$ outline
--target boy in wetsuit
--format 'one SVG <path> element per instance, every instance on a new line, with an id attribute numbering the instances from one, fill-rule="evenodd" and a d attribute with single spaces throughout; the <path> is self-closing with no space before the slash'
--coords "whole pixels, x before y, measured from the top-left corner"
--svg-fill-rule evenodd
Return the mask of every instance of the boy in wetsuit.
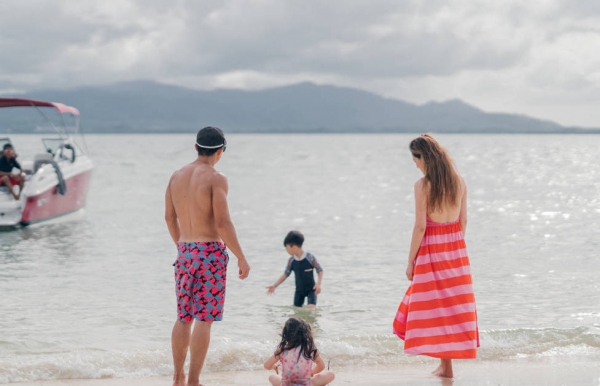
<path id="1" fill-rule="evenodd" d="M 305 252 L 302 248 L 304 237 L 302 233 L 298 231 L 290 231 L 284 239 L 284 245 L 287 252 L 291 255 L 283 275 L 279 277 L 273 285 L 267 287 L 267 294 L 273 294 L 278 286 L 289 277 L 292 271 L 294 272 L 296 288 L 294 298 L 294 306 L 299 307 L 303 306 L 306 298 L 308 298 L 308 308 L 315 308 L 317 301 L 317 296 L 321 291 L 321 285 L 323 277 L 323 270 L 314 256 L 310 252 Z M 317 284 L 315 282 L 313 272 L 316 269 L 318 276 Z"/>

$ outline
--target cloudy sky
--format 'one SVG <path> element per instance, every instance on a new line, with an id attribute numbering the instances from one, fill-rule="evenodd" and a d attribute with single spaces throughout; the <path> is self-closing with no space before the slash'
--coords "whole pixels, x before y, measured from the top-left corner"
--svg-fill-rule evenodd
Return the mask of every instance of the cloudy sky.
<path id="1" fill-rule="evenodd" d="M 258 89 L 307 81 L 353 87 L 416 103 L 459 98 L 484 110 L 526 114 L 568 125 L 600 127 L 600 0 L 496 0 L 348 1 L 222 0 L 218 1 L 182 0 L 0 0 L 0 92 L 5 95 L 45 88 L 60 88 L 106 84 L 125 80 L 146 79 L 200 89 L 229 88 Z"/>

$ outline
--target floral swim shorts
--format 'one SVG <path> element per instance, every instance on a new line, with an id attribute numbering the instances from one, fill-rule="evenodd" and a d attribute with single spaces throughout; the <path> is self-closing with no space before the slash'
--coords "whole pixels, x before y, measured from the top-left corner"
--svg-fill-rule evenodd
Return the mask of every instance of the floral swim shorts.
<path id="1" fill-rule="evenodd" d="M 221 242 L 179 242 L 178 247 L 178 255 L 174 267 L 178 319 L 183 322 L 189 322 L 193 319 L 204 321 L 218 321 L 222 320 L 226 286 L 226 271 L 229 258 L 227 253 L 225 244 Z"/>

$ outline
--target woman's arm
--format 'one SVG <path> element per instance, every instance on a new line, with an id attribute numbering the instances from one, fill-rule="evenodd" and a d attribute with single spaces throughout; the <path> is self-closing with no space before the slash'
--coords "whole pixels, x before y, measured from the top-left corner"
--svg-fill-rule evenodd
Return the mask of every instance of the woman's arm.
<path id="1" fill-rule="evenodd" d="M 325 365 L 323 360 L 318 353 L 317 356 L 315 359 L 315 366 L 312 371 L 312 374 L 313 376 L 319 373 L 324 369 L 325 369 Z"/>
<path id="2" fill-rule="evenodd" d="M 467 224 L 467 189 L 466 184 L 462 178 L 461 178 L 463 194 L 461 199 L 461 203 L 460 216 L 459 216 L 461 228 L 463 232 L 463 237 L 466 232 Z"/>
<path id="3" fill-rule="evenodd" d="M 427 212 L 427 206 L 426 183 L 425 178 L 422 178 L 416 182 L 414 187 L 415 201 L 415 222 L 412 235 L 408 259 L 408 264 L 406 272 L 406 275 L 409 280 L 412 280 L 415 261 L 422 239 L 426 229 L 427 219 L 426 220 Z"/>

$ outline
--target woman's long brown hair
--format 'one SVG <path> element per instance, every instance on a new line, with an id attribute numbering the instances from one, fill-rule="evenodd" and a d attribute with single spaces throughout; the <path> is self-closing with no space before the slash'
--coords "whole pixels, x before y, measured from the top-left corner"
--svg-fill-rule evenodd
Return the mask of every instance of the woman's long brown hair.
<path id="1" fill-rule="evenodd" d="M 427 201 L 428 208 L 428 212 L 442 211 L 444 207 L 454 207 L 459 204 L 460 182 L 460 178 L 454 167 L 453 162 L 446 150 L 429 134 L 424 134 L 410 141 L 409 149 L 414 157 L 424 160 L 425 170 L 425 177 L 429 184 L 429 189 Z"/>

